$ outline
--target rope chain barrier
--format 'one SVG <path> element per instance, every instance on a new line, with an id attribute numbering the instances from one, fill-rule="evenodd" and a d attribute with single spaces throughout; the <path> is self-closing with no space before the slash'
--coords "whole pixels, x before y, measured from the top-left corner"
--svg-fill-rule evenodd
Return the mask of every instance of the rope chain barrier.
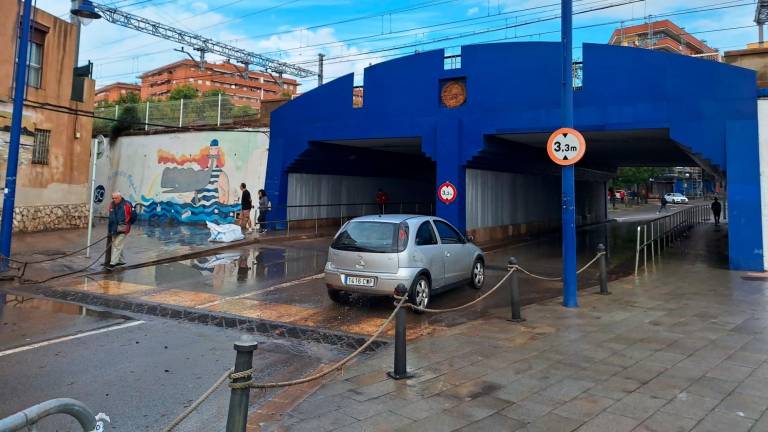
<path id="1" fill-rule="evenodd" d="M 106 249 L 94 260 L 86 266 L 73 271 L 68 272 L 40 280 L 32 280 L 23 278 L 29 265 L 57 261 L 72 256 L 98 244 L 108 238 L 108 236 L 104 236 L 99 239 L 81 248 L 56 257 L 33 261 L 26 261 L 14 259 L 0 254 L 0 260 L 5 260 L 11 263 L 21 264 L 19 267 L 8 266 L 15 270 L 19 270 L 18 275 L 11 275 L 10 279 L 18 279 L 21 284 L 38 284 L 80 273 L 89 269 L 99 262 L 106 253 Z"/>
<path id="2" fill-rule="evenodd" d="M 476 299 L 463 305 L 451 308 L 441 309 L 432 309 L 419 307 L 410 303 L 405 304 L 406 307 L 416 311 L 434 313 L 441 313 L 462 310 L 480 302 L 493 293 L 506 282 L 507 279 L 511 276 L 513 272 L 519 269 L 517 266 L 513 266 L 501 280 L 491 289 Z M 401 297 L 395 296 L 395 298 L 400 300 L 407 299 L 408 295 Z"/>
<path id="3" fill-rule="evenodd" d="M 267 383 L 257 383 L 252 380 L 240 383 L 230 382 L 229 387 L 233 389 L 251 388 L 264 389 L 286 387 L 298 385 L 313 381 L 323 377 L 341 368 L 361 353 L 377 339 L 390 324 L 399 310 L 404 304 L 407 298 L 403 296 L 397 304 L 395 308 L 386 320 L 379 328 L 366 342 L 353 352 L 343 359 L 325 370 L 307 377 L 290 381 Z M 249 370 L 230 375 L 231 379 L 244 378 L 252 377 L 254 370 Z"/>
<path id="4" fill-rule="evenodd" d="M 202 395 L 195 401 L 182 413 L 178 416 L 167 426 L 163 430 L 163 432 L 170 432 L 176 428 L 218 389 L 233 373 L 233 369 L 229 369 Z"/>
<path id="5" fill-rule="evenodd" d="M 520 266 L 516 266 L 516 268 L 525 274 L 534 278 L 542 280 L 553 281 L 558 281 L 563 279 L 563 276 L 554 277 L 542 276 L 531 272 Z M 582 273 L 593 264 L 602 256 L 606 254 L 606 252 L 599 252 L 593 259 L 583 266 L 577 271 L 577 275 Z"/>

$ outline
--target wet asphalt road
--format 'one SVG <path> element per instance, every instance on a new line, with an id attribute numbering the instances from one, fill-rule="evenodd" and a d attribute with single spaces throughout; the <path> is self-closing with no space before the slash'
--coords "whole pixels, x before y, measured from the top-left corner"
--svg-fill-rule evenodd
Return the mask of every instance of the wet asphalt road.
<path id="1" fill-rule="evenodd" d="M 348 304 L 335 304 L 327 297 L 322 275 L 330 238 L 286 242 L 280 245 L 256 244 L 205 257 L 83 278 L 79 282 L 67 280 L 68 288 L 227 313 L 316 328 L 367 335 L 374 333 L 392 311 L 392 298 L 353 296 Z M 434 297 L 431 303 L 432 308 L 446 308 L 460 305 L 476 298 L 495 285 L 504 276 L 508 257 L 513 256 L 529 271 L 546 276 L 558 276 L 561 272 L 560 264 L 561 248 L 559 236 L 553 235 L 487 251 L 487 277 L 485 287 L 479 291 L 463 286 Z M 579 264 L 584 264 L 594 256 L 599 242 L 609 246 L 609 271 L 612 277 L 627 275 L 631 271 L 634 257 L 634 223 L 619 223 L 613 222 L 579 229 L 577 237 Z M 481 304 L 463 311 L 437 315 L 413 315 L 409 320 L 409 337 L 415 337 L 471 320 L 490 312 L 508 314 L 509 296 L 508 289 L 504 287 Z M 544 281 L 521 275 L 521 299 L 525 305 L 561 295 L 561 282 Z M 580 276 L 579 283 L 581 288 L 597 286 L 597 266 L 593 266 Z M 649 217 L 656 213 L 641 208 L 642 216 Z"/>
<path id="2" fill-rule="evenodd" d="M 83 402 L 96 412 L 103 412 L 110 417 L 112 423 L 108 430 L 137 431 L 155 431 L 161 429 L 210 386 L 216 378 L 233 365 L 234 357 L 233 342 L 242 335 L 235 331 L 140 316 L 140 321 L 107 313 L 94 312 L 75 305 L 6 295 L 0 310 L 0 418 L 46 400 L 59 397 L 71 397 Z M 299 376 L 314 370 L 321 364 L 337 359 L 342 354 L 332 347 L 293 341 L 289 343 L 256 337 L 260 344 L 255 364 L 269 366 L 260 368 L 259 380 L 284 379 Z M 183 431 L 221 430 L 225 422 L 229 392 L 225 386 L 219 390 L 177 430 Z M 40 431 L 60 431 L 79 430 L 75 422 L 62 415 L 55 415 L 40 423 Z M 271 395 L 266 393 L 252 392 L 252 404 Z M 97 333 L 62 341 L 55 339 L 92 331 Z M 36 343 L 49 344 L 17 352 L 9 350 L 28 347 Z"/>

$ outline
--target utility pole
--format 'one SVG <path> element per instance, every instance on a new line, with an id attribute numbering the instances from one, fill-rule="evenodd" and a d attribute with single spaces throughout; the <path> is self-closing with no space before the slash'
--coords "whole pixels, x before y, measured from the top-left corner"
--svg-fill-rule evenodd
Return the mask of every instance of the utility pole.
<path id="1" fill-rule="evenodd" d="M 563 306 L 571 308 L 578 306 L 577 293 L 576 250 L 575 205 L 575 165 L 568 165 L 561 168 L 562 209 L 562 238 L 563 274 Z M 568 128 L 574 127 L 573 103 L 572 24 L 572 0 L 561 0 L 561 7 L 562 82 L 561 97 L 561 127 Z"/>
<path id="2" fill-rule="evenodd" d="M 318 56 L 318 87 L 322 85 L 323 85 L 324 75 L 323 70 L 324 56 L 326 56 L 322 53 L 319 53 Z"/>
<path id="3" fill-rule="evenodd" d="M 8 258 L 11 254 L 11 242 L 15 199 L 16 181 L 19 153 L 27 73 L 28 50 L 31 22 L 31 0 L 24 0 L 21 24 L 21 33 L 17 50 L 18 56 L 15 69 L 14 96 L 6 174 L 2 213 L 0 224 L 0 269 L 7 270 L 9 263 Z"/>

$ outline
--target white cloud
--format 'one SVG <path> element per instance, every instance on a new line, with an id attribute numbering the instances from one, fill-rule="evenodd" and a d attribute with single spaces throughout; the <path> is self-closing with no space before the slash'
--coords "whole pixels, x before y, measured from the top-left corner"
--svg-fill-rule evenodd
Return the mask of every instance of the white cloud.
<path id="1" fill-rule="evenodd" d="M 467 16 L 471 16 L 476 15 L 479 11 L 479 7 L 475 7 L 477 6 L 473 7 L 472 7 L 467 10 Z"/>

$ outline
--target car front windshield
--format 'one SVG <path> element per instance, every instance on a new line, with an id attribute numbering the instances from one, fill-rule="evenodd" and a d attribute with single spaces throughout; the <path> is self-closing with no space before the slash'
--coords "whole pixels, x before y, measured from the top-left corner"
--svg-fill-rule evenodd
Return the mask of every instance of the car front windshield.
<path id="1" fill-rule="evenodd" d="M 393 253 L 398 251 L 398 243 L 397 230 L 398 224 L 385 222 L 357 221 L 353 221 L 346 226 L 343 231 L 339 233 L 332 243 L 331 247 L 337 250 L 363 252 L 384 253 Z"/>

